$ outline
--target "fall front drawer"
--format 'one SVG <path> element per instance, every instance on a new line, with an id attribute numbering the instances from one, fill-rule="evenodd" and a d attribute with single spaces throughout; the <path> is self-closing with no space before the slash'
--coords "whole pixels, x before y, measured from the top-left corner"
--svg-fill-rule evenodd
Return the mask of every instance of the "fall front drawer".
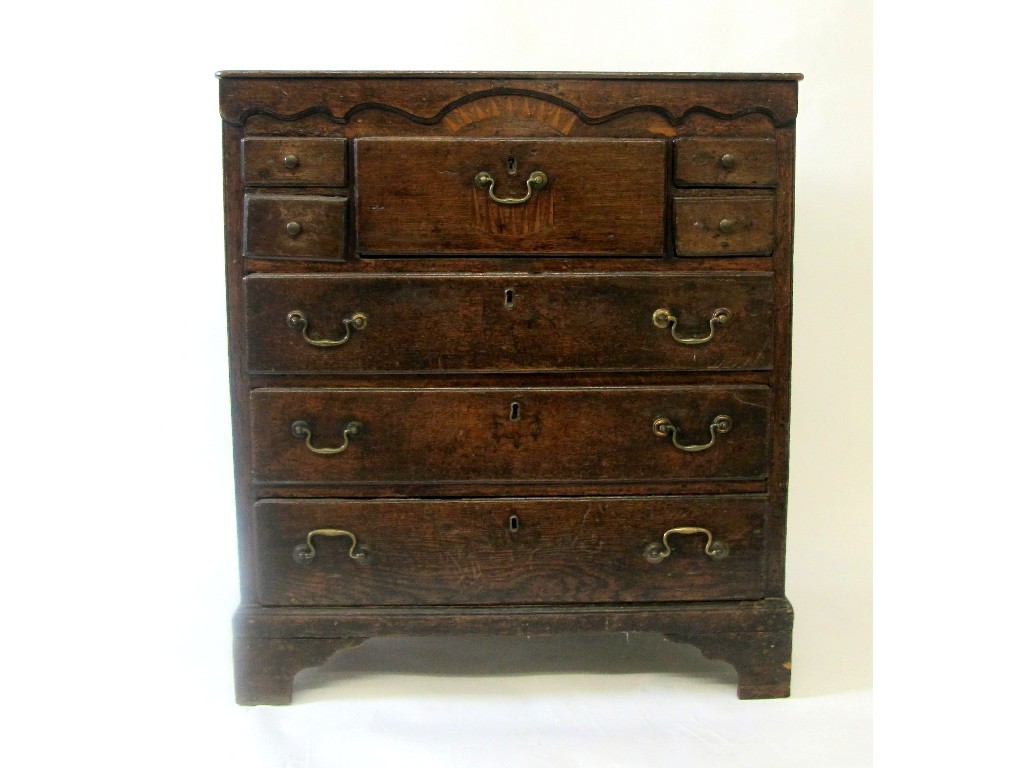
<path id="1" fill-rule="evenodd" d="M 768 503 L 763 496 L 723 497 L 652 497 L 538 500 L 518 499 L 439 501 L 320 501 L 263 500 L 255 504 L 258 596 L 264 605 L 314 605 L 548 603 L 734 599 L 754 599 L 764 596 L 764 521 Z"/>
<path id="2" fill-rule="evenodd" d="M 686 479 L 761 479 L 767 475 L 770 388 L 761 386 L 622 387 L 580 388 L 257 389 L 251 393 L 253 482 L 324 484 L 497 482 L 524 483 L 611 482 Z"/>
<path id="3" fill-rule="evenodd" d="M 245 280 L 249 370 L 255 373 L 356 373 L 595 370 L 758 370 L 771 368 L 772 336 L 772 276 L 763 272 L 726 275 L 561 275 L 527 276 L 402 275 L 386 277 L 249 275 Z"/>
<path id="4" fill-rule="evenodd" d="M 355 139 L 356 251 L 366 255 L 500 255 L 513 254 L 595 256 L 661 256 L 665 250 L 667 143 L 650 139 L 492 139 L 377 137 Z"/>

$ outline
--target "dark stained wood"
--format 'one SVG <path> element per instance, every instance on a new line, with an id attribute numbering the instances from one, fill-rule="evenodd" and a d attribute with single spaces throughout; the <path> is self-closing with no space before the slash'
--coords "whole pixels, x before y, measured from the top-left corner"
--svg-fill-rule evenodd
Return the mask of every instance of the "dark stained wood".
<path id="1" fill-rule="evenodd" d="M 340 122 L 351 122 L 366 112 L 388 111 L 399 114 L 412 125 L 438 123 L 459 106 L 494 95 L 527 95 L 538 101 L 560 105 L 572 111 L 584 123 L 610 123 L 634 113 L 648 114 L 669 125 L 681 124 L 694 114 L 709 114 L 721 120 L 735 120 L 749 114 L 764 114 L 777 127 L 791 124 L 797 115 L 797 83 L 788 80 L 740 79 L 705 81 L 690 78 L 674 79 L 640 75 L 627 79 L 569 78 L 534 76 L 520 77 L 516 72 L 490 78 L 453 73 L 436 77 L 400 75 L 382 78 L 353 76 L 340 80 L 325 81 L 314 78 L 226 78 L 221 80 L 221 117 L 231 124 L 243 124 L 261 114 L 292 121 L 303 115 L 318 115 Z"/>
<path id="2" fill-rule="evenodd" d="M 361 502 L 339 501 L 261 501 L 255 507 L 260 602 L 265 605 L 334 605 L 538 603 L 546 604 L 762 598 L 764 555 L 761 538 L 766 501 L 753 497 L 664 497 L 629 499 L 407 501 Z M 672 535 L 672 553 L 660 563 L 649 563 L 643 556 L 647 544 L 661 544 L 664 531 L 681 526 L 704 527 L 729 548 L 728 556 L 717 561 L 705 555 L 705 535 Z M 311 563 L 299 564 L 292 557 L 294 547 L 304 545 L 308 531 L 339 528 L 353 533 L 369 555 L 357 561 L 349 556 L 349 538 L 313 538 L 317 553 Z M 517 531 L 510 530 L 509 518 L 516 515 Z"/>
<path id="3" fill-rule="evenodd" d="M 695 272 L 722 273 L 772 271 L 771 256 L 739 256 L 726 259 L 715 256 L 691 257 L 681 260 L 673 256 L 653 257 L 546 257 L 542 258 L 515 256 L 489 257 L 432 257 L 428 258 L 401 256 L 373 257 L 350 254 L 343 263 L 301 259 L 245 258 L 245 272 L 267 274 L 319 274 L 330 273 L 394 275 L 444 274 L 550 274 L 600 272 L 605 273 L 630 273 L 639 271 L 662 274 Z"/>
<path id="4" fill-rule="evenodd" d="M 643 481 L 678 479 L 757 479 L 767 475 L 768 391 L 767 387 L 699 387 L 560 389 L 509 388 L 505 389 L 256 390 L 251 393 L 253 432 L 253 482 L 294 482 L 321 484 L 492 482 L 508 479 L 520 483 L 557 483 L 582 480 Z M 686 445 L 708 444 L 711 424 L 718 415 L 728 415 L 733 425 L 707 450 L 691 453 L 675 448 L 669 438 L 656 435 L 652 425 L 659 416 L 672 420 Z M 318 456 L 291 433 L 291 425 L 299 420 L 309 423 L 315 449 L 341 446 L 346 425 L 356 420 L 363 426 L 344 452 Z"/>
<path id="5" fill-rule="evenodd" d="M 509 606 L 309 608 L 241 606 L 234 618 L 236 653 L 236 681 L 239 703 L 287 703 L 291 696 L 291 680 L 300 669 L 323 663 L 333 652 L 358 645 L 362 638 L 383 635 L 490 634 L 539 636 L 563 632 L 649 632 L 663 634 L 675 642 L 695 644 L 707 657 L 726 661 L 737 669 L 739 698 L 773 698 L 789 696 L 791 636 L 794 613 L 787 599 L 771 598 L 753 601 L 539 606 Z"/>
<path id="6" fill-rule="evenodd" d="M 287 186 L 344 186 L 346 182 L 347 158 L 347 140 L 343 138 L 329 138 L 286 137 L 282 138 L 248 138 L 243 141 L 242 169 L 246 185 Z M 290 167 L 284 160 L 289 156 L 294 158 L 295 165 Z"/>
<path id="7" fill-rule="evenodd" d="M 686 137 L 674 141 L 675 154 L 674 173 L 676 184 L 683 186 L 712 187 L 775 187 L 777 183 L 777 153 L 775 139 Z"/>
<path id="8" fill-rule="evenodd" d="M 712 634 L 769 633 L 790 630 L 793 625 L 793 609 L 786 598 L 766 598 L 761 600 L 693 602 L 589 604 L 562 605 L 435 606 L 290 607 L 240 606 L 233 618 L 235 636 L 267 639 L 301 637 L 322 639 L 383 636 L 393 634 L 438 635 L 455 631 L 468 634 L 545 635 L 567 631 L 590 633 L 639 631 L 694 637 Z"/>
<path id="9" fill-rule="evenodd" d="M 358 485 L 346 484 L 343 489 L 345 498 L 439 498 L 452 499 L 472 497 L 479 498 L 496 498 L 526 494 L 536 498 L 567 496 L 601 496 L 639 494 L 704 494 L 715 495 L 745 493 L 765 493 L 767 489 L 766 479 L 675 479 L 634 481 L 576 481 L 564 480 L 556 484 L 524 483 L 513 478 L 483 483 L 477 481 L 438 483 L 431 481 Z M 276 483 L 271 482 L 257 484 L 252 490 L 260 498 L 319 498 L 332 491 L 324 489 L 326 484 L 298 484 L 286 482 Z"/>
<path id="10" fill-rule="evenodd" d="M 643 275 L 453 276 L 328 277 L 251 275 L 245 279 L 250 370 L 254 373 L 536 371 L 573 370 L 764 370 L 771 367 L 771 274 L 684 277 Z M 728 323 L 715 326 L 710 342 L 690 346 L 674 341 L 670 329 L 654 326 L 652 313 L 663 307 L 678 318 L 676 336 L 702 338 L 709 334 L 709 320 L 720 307 L 733 313 Z M 314 340 L 350 338 L 344 345 L 324 348 L 311 345 L 286 321 L 291 311 L 302 310 L 308 319 L 307 335 Z M 342 322 L 356 312 L 364 313 L 369 320 L 364 330 L 347 332 Z"/>
<path id="11" fill-rule="evenodd" d="M 665 80 L 680 81 L 691 80 L 712 81 L 800 81 L 804 76 L 800 73 L 732 73 L 710 72 L 599 72 L 561 71 L 449 71 L 442 70 L 428 71 L 357 71 L 265 70 L 224 70 L 214 73 L 218 79 L 314 79 L 318 80 L 353 79 L 433 79 L 451 77 L 462 79 L 482 79 L 489 80 L 513 77 L 520 79 L 553 79 L 565 80 L 582 79 L 597 82 L 608 80 Z"/>
<path id="12" fill-rule="evenodd" d="M 304 195 L 266 195 L 246 194 L 246 228 L 245 255 L 250 258 L 256 257 L 278 259 L 310 259 L 333 261 L 341 259 L 345 251 L 347 198 Z M 288 228 L 292 223 L 300 225 L 299 231 L 293 235 Z"/>
<path id="13" fill-rule="evenodd" d="M 774 312 L 775 332 L 777 341 L 777 364 L 772 373 L 771 469 L 769 483 L 771 501 L 766 530 L 772 552 L 778 554 L 768 559 L 767 572 L 769 594 L 776 597 L 784 597 L 786 536 L 788 496 L 791 396 L 793 286 L 793 258 L 795 130 L 791 127 L 778 132 L 779 166 L 780 170 L 779 189 L 776 195 L 776 248 L 774 254 L 774 278 L 778 299 Z"/>
<path id="14" fill-rule="evenodd" d="M 509 375 L 500 371 L 479 373 L 440 371 L 432 372 L 422 371 L 413 373 L 396 373 L 385 376 L 378 372 L 349 374 L 343 373 L 254 373 L 249 376 L 253 388 L 302 388 L 315 381 L 317 387 L 336 388 L 379 388 L 384 384 L 400 388 L 434 386 L 445 387 L 500 387 L 509 385 Z M 770 385 L 772 377 L 770 370 L 731 371 L 705 371 L 696 369 L 669 371 L 633 371 L 630 380 L 639 386 L 671 386 L 687 384 L 703 385 L 718 384 L 757 384 Z M 568 369 L 561 371 L 525 372 L 517 373 L 517 381 L 527 385 L 531 383 L 551 386 L 594 387 L 622 385 L 621 371 L 585 371 Z"/>
<path id="15" fill-rule="evenodd" d="M 234 641 L 234 655 L 236 694 L 236 702 L 241 705 L 276 704 L 291 704 L 294 677 L 302 669 L 321 665 L 331 657 L 335 652 L 360 645 L 367 638 L 333 638 L 329 640 L 303 637 L 283 639 L 250 637 L 236 634 Z"/>
<path id="16" fill-rule="evenodd" d="M 771 253 L 775 243 L 774 226 L 775 203 L 772 195 L 756 196 L 680 197 L 674 198 L 674 216 L 676 255 L 681 257 L 715 255 L 724 256 L 766 254 Z M 727 221 L 733 222 L 728 230 L 722 224 Z"/>
<path id="17" fill-rule="evenodd" d="M 236 617 L 236 678 L 240 703 L 287 702 L 294 673 L 366 638 L 392 634 L 651 631 L 694 644 L 737 668 L 740 698 L 788 696 L 792 611 L 784 596 L 791 348 L 794 126 L 798 77 L 785 75 L 505 73 L 227 73 L 220 83 L 224 155 L 226 275 L 242 605 Z M 348 197 L 357 205 L 363 182 L 352 166 L 357 145 L 391 137 L 458 146 L 603 146 L 596 159 L 575 149 L 560 159 L 568 170 L 594 175 L 630 140 L 642 140 L 658 160 L 628 166 L 626 176 L 657 166 L 657 225 L 636 227 L 633 246 L 590 255 L 579 244 L 594 244 L 604 222 L 589 221 L 564 237 L 578 246 L 563 253 L 505 246 L 491 255 L 467 252 L 435 235 L 413 245 L 417 253 L 356 253 L 356 215 L 347 216 Z M 528 510 L 560 510 L 539 517 L 540 555 L 578 520 L 588 547 L 610 552 L 629 539 L 632 523 L 661 515 L 661 506 L 643 506 L 650 494 L 666 495 L 666 509 L 707 506 L 744 542 L 758 541 L 761 566 L 691 583 L 652 602 L 640 596 L 663 588 L 620 563 L 614 573 L 589 560 L 577 567 L 526 560 L 490 581 L 482 570 L 476 592 L 502 602 L 489 606 L 459 602 L 453 572 L 429 565 L 449 529 L 482 536 L 486 547 L 463 556 L 499 569 L 498 510 L 519 502 Z M 392 510 L 432 509 L 429 544 L 387 564 L 402 577 L 354 584 L 349 600 L 389 594 L 392 605 L 277 607 L 260 605 L 267 575 L 277 590 L 290 590 L 280 556 L 299 521 L 331 509 L 352 509 L 388 554 L 405 539 L 387 539 L 388 531 L 414 530 L 428 518 Z M 688 392 L 671 419 L 691 425 L 724 402 L 735 402 L 758 425 L 758 445 L 745 448 L 739 423 L 707 452 L 683 455 L 650 429 L 618 431 L 648 406 L 653 392 Z M 352 357 L 354 367 L 335 366 L 325 349 L 312 359 L 278 314 L 293 297 L 317 303 L 375 302 L 369 326 L 337 351 Z M 758 348 L 749 325 L 718 326 L 714 345 L 703 348 L 668 346 L 659 365 L 659 332 L 635 307 L 656 294 L 693 334 L 704 327 L 689 314 L 693 302 L 711 301 L 722 289 L 757 319 Z M 342 455 L 317 457 L 287 433 L 283 408 L 298 403 L 326 420 L 314 440 L 338 438 L 349 405 L 370 404 L 368 426 Z M 478 207 L 472 222 L 483 237 L 526 240 L 543 236 L 548 221 Z M 650 208 L 609 184 L 602 195 L 614 201 L 625 225 Z M 612 603 L 559 602 L 553 591 L 561 582 Z M 309 471 L 306 458 L 362 462 L 352 471 Z M 529 172 L 519 164 L 517 176 L 497 174 L 497 193 L 513 195 Z M 400 153 L 382 159 L 382 179 L 401 176 Z M 508 419 L 511 395 L 531 398 L 518 423 Z M 757 511 L 756 521 L 721 508 L 731 497 Z M 683 426 L 686 442 L 707 442 L 707 425 Z M 277 168 L 287 149 L 301 159 L 288 177 Z M 738 227 L 726 237 L 714 229 L 732 211 Z M 302 232 L 292 239 L 283 228 L 301 215 Z M 421 204 L 412 227 L 430 220 L 430 206 Z M 730 172 L 719 161 L 727 149 L 739 159 Z M 487 299 L 500 283 L 497 321 Z M 571 563 L 576 548 L 548 548 Z M 511 310 L 503 307 L 506 286 L 516 291 Z M 665 471 L 681 458 L 693 471 Z M 535 596 L 517 603 L 516 587 Z M 751 599 L 724 598 L 728 589 Z"/>
<path id="18" fill-rule="evenodd" d="M 340 196 L 323 196 L 249 193 L 245 197 L 245 256 L 252 257 L 293 259 L 339 260 L 344 255 L 348 199 Z M 300 230 L 294 235 L 288 231 L 288 225 L 299 224 Z"/>
<path id="19" fill-rule="evenodd" d="M 708 137 L 774 137 L 777 130 L 770 117 L 755 111 L 739 113 L 727 121 L 699 111 L 690 111 L 678 122 L 669 122 L 661 112 L 647 110 L 622 111 L 609 120 L 585 122 L 572 109 L 534 95 L 501 92 L 465 101 L 444 114 L 440 120 L 424 122 L 412 121 L 405 113 L 385 109 L 361 108 L 346 121 L 337 121 L 320 111 L 305 113 L 287 121 L 289 132 L 299 136 L 324 137 L 395 136 L 448 137 L 452 136 L 489 138 L 498 136 L 539 138 L 563 136 L 577 138 L 616 138 L 626 135 L 636 138 L 670 139 L 681 136 L 698 135 Z M 281 120 L 267 113 L 257 112 L 246 118 L 243 128 L 247 136 L 275 137 L 281 134 Z"/>
<path id="20" fill-rule="evenodd" d="M 228 353 L 232 423 L 233 462 L 236 506 L 236 521 L 241 600 L 243 605 L 256 602 L 253 569 L 255 565 L 253 551 L 251 516 L 243 511 L 251 506 L 250 428 L 248 401 L 249 396 L 242 292 L 244 211 L 242 178 L 240 171 L 242 130 L 225 122 L 222 129 L 224 226 Z"/>
<path id="21" fill-rule="evenodd" d="M 707 658 L 726 661 L 736 669 L 739 678 L 737 693 L 739 699 L 787 698 L 790 694 L 792 643 L 792 633 L 790 628 L 782 631 L 729 633 L 723 632 L 684 635 L 668 634 L 669 640 L 696 645 Z"/>
<path id="22" fill-rule="evenodd" d="M 356 226 L 356 252 L 367 255 L 503 254 L 507 253 L 652 256 L 664 253 L 665 187 L 665 143 L 651 140 L 553 139 L 523 140 L 384 138 L 362 138 L 355 140 Z M 535 190 L 524 204 L 508 205 L 496 203 L 474 181 L 478 173 L 487 172 L 495 179 L 494 195 L 502 199 L 524 199 L 528 177 L 537 170 L 547 175 L 547 186 Z"/>

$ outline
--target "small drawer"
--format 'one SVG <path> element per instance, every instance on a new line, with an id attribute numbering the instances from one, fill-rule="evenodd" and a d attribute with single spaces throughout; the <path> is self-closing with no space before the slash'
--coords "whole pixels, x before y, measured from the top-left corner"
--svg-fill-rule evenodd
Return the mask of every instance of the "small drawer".
<path id="1" fill-rule="evenodd" d="M 242 141 L 242 159 L 243 177 L 245 185 L 290 186 L 344 186 L 346 182 L 346 150 L 347 140 L 343 138 L 247 138 Z"/>
<path id="2" fill-rule="evenodd" d="M 674 205 L 676 255 L 683 257 L 758 255 L 770 255 L 774 249 L 774 197 L 769 195 L 759 196 L 729 196 L 675 197 Z"/>
<path id="3" fill-rule="evenodd" d="M 335 261 L 343 258 L 345 252 L 348 201 L 346 197 L 296 195 L 248 194 L 245 198 L 245 232 L 244 253 L 247 258 L 286 258 Z"/>
<path id="4" fill-rule="evenodd" d="M 710 187 L 777 187 L 777 152 L 775 139 L 691 138 L 680 138 L 675 141 L 675 181 L 679 186 Z"/>
<path id="5" fill-rule="evenodd" d="M 355 140 L 356 249 L 361 255 L 378 256 L 486 255 L 659 256 L 665 252 L 664 237 L 667 143 L 655 139 L 498 139 L 362 138 Z"/>
<path id="6" fill-rule="evenodd" d="M 368 501 L 318 500 L 266 500 L 255 503 L 255 555 L 258 600 L 265 605 L 397 605 L 546 604 L 756 599 L 764 597 L 764 522 L 768 504 L 763 496 L 536 499 L 443 501 L 413 500 Z"/>
<path id="7" fill-rule="evenodd" d="M 754 386 L 718 386 L 550 388 L 256 389 L 251 394 L 253 482 L 346 485 L 384 484 L 636 482 L 686 480 L 755 480 L 767 477 L 770 389 Z"/>
<path id="8" fill-rule="evenodd" d="M 662 370 L 763 370 L 772 367 L 772 277 L 768 272 L 721 275 L 427 275 L 377 276 L 251 275 L 244 279 L 249 369 L 255 373 L 403 373 L 596 370 L 609 371 Z"/>

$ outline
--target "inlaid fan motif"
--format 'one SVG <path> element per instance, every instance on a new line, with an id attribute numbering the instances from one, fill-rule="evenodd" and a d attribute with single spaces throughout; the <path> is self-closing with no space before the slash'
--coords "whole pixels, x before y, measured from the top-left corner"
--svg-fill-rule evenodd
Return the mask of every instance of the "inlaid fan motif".
<path id="1" fill-rule="evenodd" d="M 569 109 L 539 98 L 517 95 L 488 96 L 469 102 L 454 109 L 443 118 L 444 127 L 453 133 L 473 133 L 477 135 L 514 135 L 526 129 L 535 135 L 565 136 L 571 134 L 579 117 Z"/>

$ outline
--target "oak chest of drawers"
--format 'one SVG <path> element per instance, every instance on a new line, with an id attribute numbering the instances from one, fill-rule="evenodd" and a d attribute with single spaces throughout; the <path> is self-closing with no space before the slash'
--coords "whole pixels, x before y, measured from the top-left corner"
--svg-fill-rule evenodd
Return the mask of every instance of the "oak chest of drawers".
<path id="1" fill-rule="evenodd" d="M 390 634 L 611 632 L 644 631 L 692 644 L 737 668 L 740 698 L 788 696 L 792 618 L 784 587 L 788 447 L 794 137 L 798 75 L 602 75 L 531 73 L 231 73 L 221 73 L 229 329 L 242 601 L 234 628 L 237 699 L 246 704 L 288 702 L 295 673 L 369 638 Z"/>

